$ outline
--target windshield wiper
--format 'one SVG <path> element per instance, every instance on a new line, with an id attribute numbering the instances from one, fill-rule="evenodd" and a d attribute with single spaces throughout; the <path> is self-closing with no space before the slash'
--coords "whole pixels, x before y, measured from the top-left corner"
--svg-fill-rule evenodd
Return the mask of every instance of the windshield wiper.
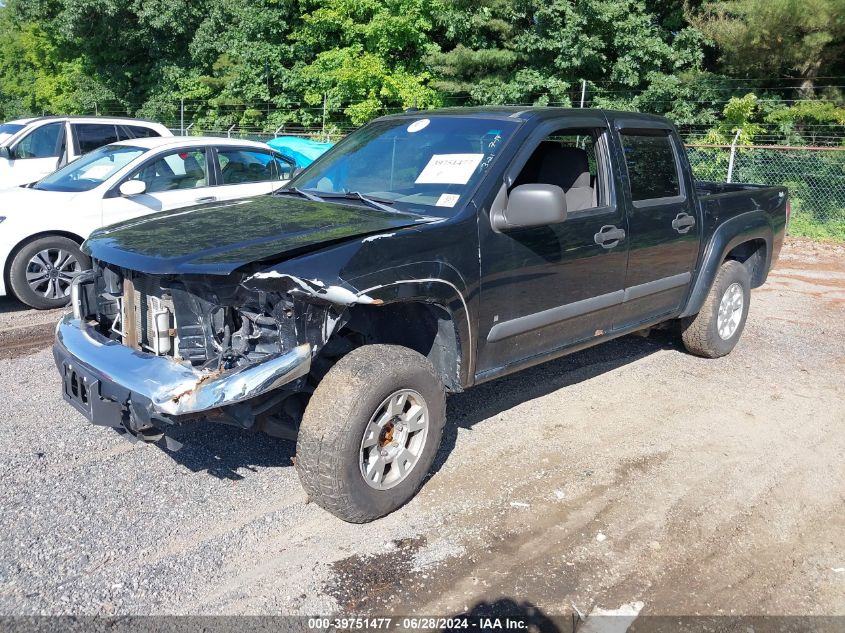
<path id="1" fill-rule="evenodd" d="M 387 204 L 394 204 L 394 201 L 388 200 L 379 201 L 373 198 L 365 196 L 359 192 L 355 191 L 349 191 L 351 192 L 324 194 L 324 197 L 328 199 L 334 198 L 359 200 L 372 207 L 389 213 L 395 214 L 400 213 L 404 215 L 407 213 L 388 207 Z"/>
<path id="2" fill-rule="evenodd" d="M 291 187 L 289 188 L 284 188 L 276 191 L 274 195 L 278 195 L 288 193 L 297 194 L 309 200 L 314 201 L 324 201 L 320 197 L 302 190 L 295 187 Z"/>

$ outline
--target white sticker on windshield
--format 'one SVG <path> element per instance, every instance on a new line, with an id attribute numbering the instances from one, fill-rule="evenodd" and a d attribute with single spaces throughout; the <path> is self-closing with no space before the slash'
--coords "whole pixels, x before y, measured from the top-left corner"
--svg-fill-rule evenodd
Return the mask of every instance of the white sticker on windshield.
<path id="1" fill-rule="evenodd" d="M 410 124 L 407 128 L 407 133 L 414 133 L 419 131 L 423 129 L 429 125 L 430 121 L 429 119 L 420 119 Z"/>
<path id="2" fill-rule="evenodd" d="M 439 207 L 454 207 L 457 203 L 460 197 L 458 194 L 454 194 L 444 193 L 438 199 L 435 204 Z"/>
<path id="3" fill-rule="evenodd" d="M 483 154 L 435 154 L 416 179 L 416 184 L 466 184 L 484 156 Z"/>
<path id="4" fill-rule="evenodd" d="M 83 179 L 87 179 L 100 180 L 106 177 L 111 173 L 113 166 L 109 164 L 103 164 L 99 165 L 92 165 L 78 176 Z"/>

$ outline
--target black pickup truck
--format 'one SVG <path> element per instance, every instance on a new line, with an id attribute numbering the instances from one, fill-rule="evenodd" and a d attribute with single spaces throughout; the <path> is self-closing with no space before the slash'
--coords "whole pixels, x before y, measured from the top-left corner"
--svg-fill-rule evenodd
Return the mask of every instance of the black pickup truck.
<path id="1" fill-rule="evenodd" d="M 413 112 L 378 119 L 346 138 L 275 195 L 162 213 L 99 230 L 84 243 L 94 268 L 76 278 L 72 288 L 73 312 L 59 323 L 54 351 L 65 398 L 94 423 L 122 429 L 137 437 L 168 442 L 168 426 L 198 417 L 297 440 L 296 468 L 311 499 L 344 520 L 366 523 L 407 503 L 421 485 L 437 451 L 444 425 L 446 395 L 589 346 L 664 323 L 677 324 L 689 352 L 708 357 L 724 356 L 738 343 L 748 312 L 751 289 L 762 285 L 781 248 L 789 213 L 785 188 L 695 181 L 675 128 L 663 118 L 626 112 L 501 107 Z"/>

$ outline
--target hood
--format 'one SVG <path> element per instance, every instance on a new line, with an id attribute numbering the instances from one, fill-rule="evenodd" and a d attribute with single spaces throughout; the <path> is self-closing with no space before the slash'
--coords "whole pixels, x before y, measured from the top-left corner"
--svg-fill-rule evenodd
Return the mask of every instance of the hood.
<path id="1" fill-rule="evenodd" d="M 254 262 L 278 260 L 311 250 L 318 246 L 392 229 L 418 224 L 429 219 L 414 214 L 394 213 L 344 204 L 317 202 L 285 196 L 269 196 L 205 205 L 150 215 L 139 219 L 106 227 L 93 233 L 82 248 L 96 259 L 131 270 L 153 274 L 228 274 L 241 267 Z"/>
<path id="2" fill-rule="evenodd" d="M 0 215 L 12 217 L 21 216 L 25 218 L 30 217 L 34 211 L 55 205 L 66 205 L 79 194 L 73 193 L 45 191 L 19 186 L 12 186 L 7 188 L 0 188 Z"/>

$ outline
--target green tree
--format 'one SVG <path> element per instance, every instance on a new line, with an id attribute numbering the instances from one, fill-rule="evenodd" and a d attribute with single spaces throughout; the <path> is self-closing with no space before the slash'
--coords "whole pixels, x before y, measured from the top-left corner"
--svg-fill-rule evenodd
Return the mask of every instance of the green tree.
<path id="1" fill-rule="evenodd" d="M 813 97 L 817 78 L 824 73 L 836 73 L 844 71 L 843 56 L 845 49 L 845 0 L 722 0 L 704 4 L 699 10 L 689 10 L 689 20 L 717 44 L 720 50 L 722 63 L 727 71 L 755 75 L 796 76 L 801 78 L 800 92 L 806 98 Z"/>
<path id="2" fill-rule="evenodd" d="M 675 32 L 660 28 L 660 19 L 671 20 L 678 10 L 657 16 L 644 0 L 582 0 L 575 2 L 568 0 L 484 0 L 480 3 L 467 3 L 452 9 L 447 33 L 456 43 L 452 48 L 430 56 L 429 60 L 440 79 L 436 85 L 442 90 L 466 92 L 472 102 L 553 104 L 568 105 L 579 96 L 581 80 L 588 81 L 594 104 L 634 108 L 634 96 L 659 83 L 660 103 L 669 105 L 683 96 L 684 86 L 666 79 L 673 76 L 689 82 L 700 70 L 703 57 L 701 36 L 688 26 Z M 656 92 L 649 97 L 653 103 L 658 101 Z"/>
<path id="3" fill-rule="evenodd" d="M 758 98 L 753 92 L 741 97 L 732 97 L 725 106 L 719 123 L 710 130 L 704 139 L 706 143 L 717 144 L 732 144 L 735 138 L 738 145 L 753 145 L 754 137 L 762 132 L 763 128 L 758 121 Z"/>
<path id="4" fill-rule="evenodd" d="M 327 108 L 341 109 L 353 125 L 359 125 L 390 108 L 425 107 L 440 105 L 440 97 L 430 85 L 431 74 L 423 67 L 422 59 L 437 46 L 428 37 L 432 27 L 432 12 L 438 10 L 440 3 L 423 0 L 322 0 L 308 4 L 309 11 L 304 14 L 302 25 L 292 37 L 295 42 L 294 55 L 299 61 L 292 68 L 292 82 L 302 95 L 305 103 L 318 118 L 325 99 Z"/>

